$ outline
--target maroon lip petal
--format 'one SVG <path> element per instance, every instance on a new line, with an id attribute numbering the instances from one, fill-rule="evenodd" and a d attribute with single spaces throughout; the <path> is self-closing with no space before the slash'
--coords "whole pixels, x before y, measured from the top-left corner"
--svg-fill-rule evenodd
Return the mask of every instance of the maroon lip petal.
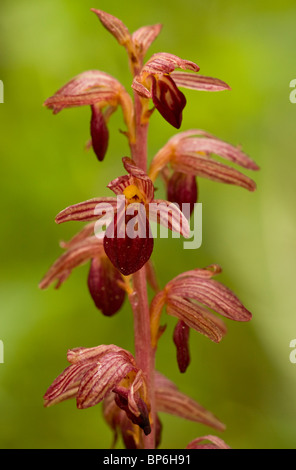
<path id="1" fill-rule="evenodd" d="M 103 242 L 104 244 L 105 253 L 113 264 L 122 274 L 126 276 L 134 273 L 143 267 L 149 259 L 152 253 L 154 243 L 148 219 L 145 216 L 144 227 L 144 233 L 142 229 L 141 237 L 137 235 L 135 238 L 131 238 L 127 232 L 127 225 L 133 217 L 126 215 L 125 211 L 119 215 L 120 214 L 115 214 L 114 219 L 114 223 L 108 226 Z"/>
<path id="2" fill-rule="evenodd" d="M 152 99 L 156 108 L 163 117 L 168 122 L 173 126 L 178 129 L 181 127 L 182 119 L 182 112 L 186 104 L 186 99 L 184 95 L 177 87 L 175 83 L 172 78 L 167 75 L 162 75 L 156 79 L 152 74 L 151 77 L 152 84 L 151 89 Z"/>
<path id="3" fill-rule="evenodd" d="M 94 105 L 90 107 L 92 112 L 91 118 L 90 133 L 91 131 L 92 145 L 93 149 L 99 161 L 103 161 L 105 155 L 108 147 L 109 135 L 108 128 L 107 128 L 103 114 L 97 106 Z"/>
<path id="4" fill-rule="evenodd" d="M 121 275 L 114 267 L 107 257 L 104 256 L 100 258 L 95 258 L 92 260 L 88 278 L 88 287 L 93 300 L 97 308 L 102 311 L 103 315 L 107 316 L 111 316 L 118 312 L 124 302 L 125 296 L 125 291 L 119 286 L 118 282 L 122 279 Z"/>
<path id="5" fill-rule="evenodd" d="M 178 322 L 174 330 L 173 339 L 176 346 L 177 352 L 177 360 L 180 372 L 183 373 L 187 370 L 190 362 L 189 341 L 189 336 L 190 328 L 186 323 L 182 321 L 178 321 Z"/>

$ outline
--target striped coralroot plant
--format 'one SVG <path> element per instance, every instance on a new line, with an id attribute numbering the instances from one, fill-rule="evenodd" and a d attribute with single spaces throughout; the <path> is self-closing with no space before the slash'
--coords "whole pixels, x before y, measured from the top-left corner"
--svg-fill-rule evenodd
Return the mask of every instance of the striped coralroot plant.
<path id="1" fill-rule="evenodd" d="M 131 34 L 126 26 L 117 18 L 103 11 L 92 9 L 102 24 L 126 50 L 132 77 L 130 94 L 117 79 L 99 70 L 86 71 L 75 77 L 44 102 L 56 114 L 65 108 L 90 105 L 90 139 L 88 145 L 101 162 L 108 151 L 109 118 L 120 107 L 126 128 L 123 133 L 128 141 L 131 155 L 121 158 L 126 174 L 115 177 L 108 185 L 114 196 L 92 199 L 67 207 L 55 217 L 58 224 L 70 221 L 86 222 L 84 226 L 70 241 L 60 243 L 65 252 L 52 265 L 40 283 L 40 288 L 45 289 L 53 283 L 59 288 L 75 267 L 89 262 L 88 288 L 94 303 L 104 316 L 112 316 L 118 312 L 127 298 L 133 311 L 135 355 L 113 344 L 68 349 L 67 358 L 70 364 L 54 381 L 45 393 L 44 402 L 46 407 L 74 397 L 80 410 L 102 402 L 104 418 L 114 432 L 114 438 L 120 435 L 127 449 L 153 449 L 160 445 L 162 428 L 158 413 L 165 412 L 205 425 L 222 432 L 225 427 L 223 423 L 192 398 L 182 393 L 176 385 L 155 369 L 155 355 L 164 330 L 160 320 L 165 312 L 177 319 L 173 337 L 180 372 L 184 373 L 190 363 L 189 340 L 190 329 L 194 329 L 216 343 L 220 342 L 227 330 L 220 316 L 236 321 L 245 322 L 251 320 L 251 314 L 232 291 L 213 278 L 221 272 L 220 266 L 213 264 L 203 269 L 197 268 L 178 275 L 159 289 L 151 259 L 154 243 L 150 222 L 155 221 L 186 238 L 190 235 L 189 219 L 198 198 L 197 178 L 202 177 L 254 191 L 256 187 L 254 181 L 232 166 L 227 165 L 227 160 L 246 169 L 257 170 L 258 166 L 240 149 L 200 129 L 193 129 L 175 134 L 157 153 L 149 164 L 147 160 L 147 138 L 150 118 L 155 110 L 176 129 L 180 129 L 186 98 L 180 88 L 213 92 L 231 89 L 226 83 L 218 79 L 199 74 L 199 65 L 165 52 L 155 54 L 145 63 L 144 58 L 151 44 L 161 31 L 161 25 L 144 26 Z M 230 448 L 221 439 L 212 435 L 192 439 L 187 448 Z M 157 177 L 162 177 L 167 190 L 167 200 L 156 199 L 154 183 Z M 153 287 L 155 294 L 149 305 L 147 290 L 148 283 Z M 182 212 L 183 204 L 189 205 L 188 214 Z M 220 156 L 226 163 L 216 160 L 215 155 Z"/>

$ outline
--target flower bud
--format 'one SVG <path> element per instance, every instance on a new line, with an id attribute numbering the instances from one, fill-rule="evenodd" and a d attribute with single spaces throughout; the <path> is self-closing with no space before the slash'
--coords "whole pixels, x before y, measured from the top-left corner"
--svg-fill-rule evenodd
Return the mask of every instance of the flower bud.
<path id="1" fill-rule="evenodd" d="M 178 321 L 174 331 L 173 338 L 175 344 L 177 349 L 177 360 L 180 372 L 184 373 L 189 365 L 190 361 L 189 345 L 188 344 L 190 328 L 184 321 Z"/>
<path id="2" fill-rule="evenodd" d="M 103 160 L 107 150 L 109 138 L 109 133 L 105 121 L 103 114 L 99 107 L 95 105 L 92 105 L 91 108 L 92 113 L 91 118 L 90 130 L 92 141 L 92 146 L 95 153 L 99 161 Z"/>
<path id="3" fill-rule="evenodd" d="M 190 215 L 194 209 L 194 205 L 197 201 L 198 195 L 198 190 L 195 175 L 182 173 L 177 171 L 175 171 L 169 180 L 167 188 L 168 200 L 178 204 L 182 211 L 182 204 L 185 203 L 190 204 Z"/>
<path id="4" fill-rule="evenodd" d="M 102 311 L 103 315 L 107 316 L 111 316 L 118 312 L 124 301 L 125 295 L 125 291 L 119 286 L 118 281 L 122 280 L 121 274 L 116 269 L 106 256 L 104 256 L 92 260 L 88 278 L 88 286 L 90 293 L 97 308 Z"/>

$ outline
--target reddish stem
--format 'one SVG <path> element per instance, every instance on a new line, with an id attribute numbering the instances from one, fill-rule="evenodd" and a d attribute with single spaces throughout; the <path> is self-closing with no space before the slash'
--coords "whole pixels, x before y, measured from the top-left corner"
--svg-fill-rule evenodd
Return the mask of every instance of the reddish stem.
<path id="1" fill-rule="evenodd" d="M 137 366 L 142 369 L 145 375 L 147 381 L 148 397 L 151 407 L 151 432 L 148 436 L 144 436 L 144 449 L 155 449 L 155 410 L 154 387 L 154 352 L 151 345 L 151 340 L 150 319 L 146 277 L 146 271 L 145 266 L 133 275 L 133 285 L 135 293 L 135 297 L 132 303 L 134 315 L 135 352 Z M 132 157 L 137 166 L 147 172 L 147 141 L 148 123 L 142 123 L 142 104 L 141 100 L 137 94 L 135 94 L 135 113 L 136 135 L 136 142 L 131 145 Z"/>

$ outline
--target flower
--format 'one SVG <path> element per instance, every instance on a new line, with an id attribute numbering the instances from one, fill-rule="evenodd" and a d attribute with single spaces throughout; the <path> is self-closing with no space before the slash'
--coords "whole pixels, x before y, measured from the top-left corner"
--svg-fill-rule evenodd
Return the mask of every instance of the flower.
<path id="1" fill-rule="evenodd" d="M 219 314 L 229 319 L 241 322 L 251 321 L 252 315 L 244 306 L 232 291 L 222 284 L 212 279 L 214 275 L 221 273 L 221 267 L 215 264 L 203 269 L 196 269 L 182 273 L 167 283 L 164 289 L 156 294 L 151 303 L 151 320 L 152 340 L 154 347 L 156 347 L 159 335 L 159 325 L 161 313 L 164 305 L 168 314 L 178 318 L 178 322 L 174 336 L 174 340 L 177 347 L 177 359 L 180 371 L 184 373 L 189 363 L 188 340 L 187 328 L 182 324 L 184 323 L 187 327 L 192 328 L 206 336 L 214 342 L 219 343 L 226 333 L 226 328 L 224 323 L 211 312 L 212 309 Z"/>
<path id="2" fill-rule="evenodd" d="M 150 406 L 147 402 L 147 386 L 142 371 L 137 367 L 134 359 L 130 352 L 111 344 L 112 345 L 102 345 L 91 348 L 77 348 L 68 350 L 67 357 L 70 364 L 54 381 L 44 395 L 44 406 L 48 407 L 71 398 L 76 398 L 77 409 L 85 409 L 96 405 L 113 392 L 117 406 L 125 412 L 128 418 L 142 429 L 147 436 L 151 431 L 149 420 L 149 410 Z"/>
<path id="3" fill-rule="evenodd" d="M 198 72 L 200 67 L 194 62 L 182 59 L 175 55 L 162 52 L 153 55 L 134 78 L 132 86 L 135 92 L 144 98 L 151 98 L 155 107 L 164 118 L 168 122 L 176 128 L 180 128 L 182 120 L 182 112 L 186 104 L 186 99 L 184 95 L 178 88 L 179 86 L 196 90 L 217 91 L 229 89 L 229 86 L 224 82 L 218 79 L 194 74 L 175 71 L 176 68 Z"/>
<path id="4" fill-rule="evenodd" d="M 132 142 L 134 138 L 134 126 L 133 119 L 134 117 L 133 104 L 130 96 L 125 89 L 115 78 L 104 72 L 96 70 L 91 70 L 81 73 L 72 79 L 52 96 L 45 101 L 44 105 L 50 109 L 56 114 L 65 108 L 89 105 L 91 108 L 91 119 L 90 128 L 91 140 L 88 146 L 92 146 L 98 160 L 102 161 L 107 150 L 109 137 L 107 123 L 110 117 L 120 104 L 122 108 L 123 116 L 128 129 L 127 134 Z"/>
<path id="5" fill-rule="evenodd" d="M 247 155 L 239 148 L 232 145 L 202 130 L 194 129 L 177 134 L 168 141 L 159 151 L 152 160 L 149 171 L 150 178 L 154 181 L 160 172 L 163 175 L 166 183 L 168 194 L 168 199 L 174 202 L 189 202 L 193 203 L 197 201 L 197 188 L 195 181 L 196 176 L 210 179 L 214 181 L 239 186 L 251 191 L 256 190 L 256 183 L 250 178 L 234 168 L 215 160 L 212 156 L 215 154 L 246 169 L 255 171 L 259 169 L 258 165 Z M 172 170 L 172 176 L 168 173 Z"/>
<path id="6" fill-rule="evenodd" d="M 201 423 L 211 427 L 219 431 L 224 431 L 226 426 L 211 413 L 194 400 L 185 394 L 181 392 L 175 384 L 162 374 L 156 371 L 154 380 L 155 384 L 155 405 L 156 409 L 155 424 L 155 446 L 158 447 L 161 441 L 161 434 L 162 426 L 158 414 L 162 412 L 195 422 Z M 113 394 L 109 394 L 103 401 L 103 411 L 104 417 L 114 433 L 113 447 L 118 437 L 118 433 L 121 433 L 126 448 L 131 449 L 141 448 L 141 442 L 142 436 L 140 432 L 139 427 L 131 422 L 123 411 L 119 409 L 116 403 L 116 398 Z"/>
<path id="7" fill-rule="evenodd" d="M 137 167 L 129 157 L 123 157 L 123 164 L 129 175 L 121 176 L 110 182 L 108 187 L 116 194 L 117 198 L 96 198 L 71 206 L 60 212 L 56 218 L 57 223 L 74 220 L 92 221 L 96 219 L 101 219 L 100 225 L 108 224 L 106 230 L 103 241 L 105 252 L 115 267 L 125 276 L 132 274 L 142 268 L 150 258 L 153 248 L 153 239 L 149 222 L 155 221 L 185 237 L 189 237 L 189 225 L 186 218 L 176 205 L 164 200 L 154 199 L 154 187 L 151 180 L 144 171 Z"/>
<path id="8" fill-rule="evenodd" d="M 74 268 L 91 260 L 91 263 L 88 278 L 88 285 L 89 291 L 96 306 L 106 316 L 113 316 L 121 307 L 125 298 L 125 293 L 123 279 L 120 273 L 113 265 L 105 254 L 102 241 L 93 235 L 94 229 L 94 223 L 88 224 L 68 242 L 62 242 L 61 247 L 67 250 L 61 255 L 50 268 L 38 286 L 42 289 L 45 289 L 55 281 L 57 281 L 56 288 L 60 287 L 62 283 L 66 280 Z"/>

